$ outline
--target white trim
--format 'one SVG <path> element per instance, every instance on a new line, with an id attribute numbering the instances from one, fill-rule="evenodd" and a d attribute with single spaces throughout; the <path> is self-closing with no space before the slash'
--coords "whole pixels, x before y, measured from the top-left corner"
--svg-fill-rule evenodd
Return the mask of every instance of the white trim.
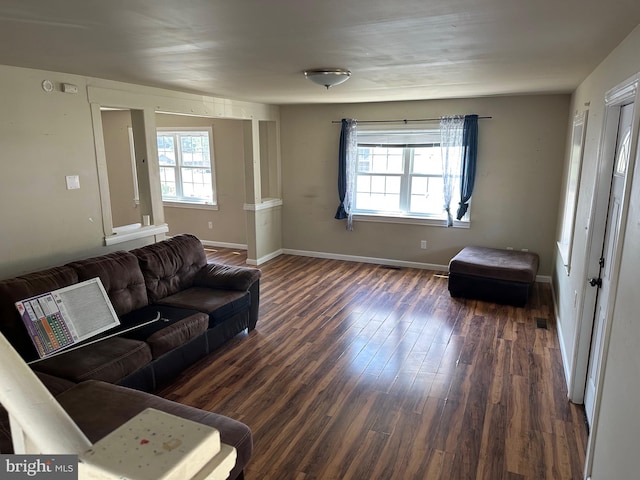
<path id="1" fill-rule="evenodd" d="M 595 447 L 599 424 L 600 411 L 607 363 L 612 324 L 615 312 L 615 303 L 618 285 L 622 253 L 622 248 L 626 230 L 632 182 L 636 165 L 639 141 L 638 136 L 638 125 L 640 121 L 640 95 L 637 87 L 640 77 L 638 73 L 607 92 L 605 99 L 606 106 L 604 117 L 604 126 L 601 138 L 601 145 L 607 145 L 608 133 L 607 127 L 609 119 L 613 111 L 619 116 L 619 110 L 624 102 L 630 100 L 634 105 L 634 110 L 632 122 L 632 133 L 631 150 L 623 191 L 619 225 L 617 232 L 604 232 L 603 239 L 608 234 L 616 235 L 613 248 L 613 258 L 608 260 L 612 265 L 611 283 L 607 299 L 607 309 L 604 319 L 602 347 L 600 369 L 597 376 L 595 386 L 595 394 L 592 418 L 586 452 L 584 477 L 591 476 L 593 466 L 593 451 Z M 610 153 L 601 147 L 598 158 L 598 171 L 597 178 L 599 181 L 602 168 L 603 156 Z M 616 140 L 613 147 L 613 172 L 615 172 L 615 148 Z M 591 244 L 586 257 L 586 264 L 591 257 Z M 593 242 L 594 234 L 591 230 L 589 237 L 589 245 Z M 589 361 L 590 347 L 587 352 L 587 363 Z M 587 383 L 588 370 L 584 377 Z M 590 331 L 596 326 L 592 322 Z M 594 223 L 593 214 L 589 221 Z M 610 192 L 606 202 L 608 207 Z M 582 315 L 588 314 L 583 310 Z M 594 322 L 593 315 L 590 321 Z"/>
<path id="2" fill-rule="evenodd" d="M 402 267 L 423 269 L 427 270 L 448 271 L 448 266 L 444 265 L 428 264 L 426 263 L 387 259 L 371 257 L 356 256 L 331 253 L 309 251 L 289 249 L 283 249 L 282 253 L 291 255 L 327 259 L 338 260 L 385 265 Z"/>
<path id="3" fill-rule="evenodd" d="M 605 106 L 609 106 L 619 104 L 635 96 L 637 92 L 638 85 L 640 81 L 640 73 L 637 73 L 618 85 L 614 87 L 605 94 Z"/>
<path id="4" fill-rule="evenodd" d="M 167 201 L 163 200 L 163 206 L 167 208 L 177 208 L 190 209 L 211 210 L 219 210 L 218 205 L 214 204 L 195 203 Z"/>
<path id="5" fill-rule="evenodd" d="M 233 249 L 246 250 L 248 249 L 248 246 L 245 244 L 230 243 L 217 241 L 205 240 L 200 240 L 203 245 L 209 247 L 216 247 Z"/>
<path id="6" fill-rule="evenodd" d="M 283 200 L 276 198 L 266 198 L 261 203 L 253 204 L 244 203 L 243 208 L 246 211 L 258 211 L 270 209 L 278 207 L 283 205 Z"/>
<path id="7" fill-rule="evenodd" d="M 566 349 L 565 350 L 564 335 L 560 319 L 558 302 L 556 300 L 556 294 L 553 281 L 550 281 L 553 305 L 553 311 L 555 319 L 560 350 L 563 364 L 563 368 L 565 376 L 565 381 L 568 391 L 567 396 L 569 400 L 573 402 L 571 391 L 569 387 L 570 385 L 570 376 L 571 372 L 569 360 Z"/>
<path id="8" fill-rule="evenodd" d="M 354 213 L 353 217 L 355 221 L 385 223 L 423 225 L 430 226 L 447 227 L 447 223 L 446 219 L 439 219 L 414 216 L 406 216 L 383 214 L 374 214 Z M 470 222 L 466 221 L 460 221 L 454 220 L 453 228 L 470 228 Z"/>
<path id="9" fill-rule="evenodd" d="M 275 251 L 256 260 L 257 259 L 248 259 L 247 258 L 246 263 L 253 266 L 258 266 L 263 264 L 283 254 L 284 253 L 282 249 L 278 249 L 280 250 Z"/>
<path id="10" fill-rule="evenodd" d="M 105 245 L 108 246 L 117 244 L 133 240 L 157 235 L 168 232 L 168 224 L 164 224 L 147 226 L 138 228 L 127 232 L 128 233 L 118 233 L 104 237 Z"/>

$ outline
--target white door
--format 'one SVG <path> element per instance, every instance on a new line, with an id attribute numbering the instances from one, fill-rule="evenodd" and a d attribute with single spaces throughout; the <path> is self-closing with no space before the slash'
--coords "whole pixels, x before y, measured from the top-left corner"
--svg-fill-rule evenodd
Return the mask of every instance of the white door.
<path id="1" fill-rule="evenodd" d="M 630 156 L 631 130 L 634 110 L 632 102 L 621 107 L 616 145 L 613 174 L 610 193 L 605 236 L 601 256 L 599 278 L 591 279 L 591 285 L 595 288 L 599 288 L 594 315 L 594 322 L 590 352 L 584 403 L 587 417 L 589 424 L 593 425 L 594 401 L 598 386 L 597 381 L 601 364 L 604 338 L 604 330 L 613 271 L 613 260 L 618 239 L 625 183 Z"/>

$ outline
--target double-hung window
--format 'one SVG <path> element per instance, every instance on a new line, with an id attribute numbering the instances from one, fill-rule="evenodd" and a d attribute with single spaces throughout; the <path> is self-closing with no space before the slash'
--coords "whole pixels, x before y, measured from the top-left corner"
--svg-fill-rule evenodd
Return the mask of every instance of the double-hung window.
<path id="1" fill-rule="evenodd" d="M 443 174 L 439 129 L 417 130 L 364 130 L 359 127 L 357 139 L 358 146 L 356 176 L 355 215 L 385 216 L 440 220 L 447 219 L 444 209 Z M 456 182 L 458 191 L 454 193 L 453 198 L 459 198 L 459 182 Z"/>
<path id="2" fill-rule="evenodd" d="M 216 194 L 211 128 L 206 128 L 200 129 L 178 130 L 172 129 L 168 130 L 158 129 L 157 134 L 157 143 L 162 195 L 163 201 L 168 202 L 209 205 L 217 205 Z"/>

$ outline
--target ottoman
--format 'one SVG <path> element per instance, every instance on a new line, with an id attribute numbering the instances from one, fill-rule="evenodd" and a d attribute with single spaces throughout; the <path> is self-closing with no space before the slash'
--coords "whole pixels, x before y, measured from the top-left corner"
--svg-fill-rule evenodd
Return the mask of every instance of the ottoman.
<path id="1" fill-rule="evenodd" d="M 536 253 L 474 246 L 467 246 L 449 262 L 448 288 L 452 297 L 462 297 L 518 306 L 526 305 L 532 288 L 535 281 L 539 263 L 539 257 Z"/>

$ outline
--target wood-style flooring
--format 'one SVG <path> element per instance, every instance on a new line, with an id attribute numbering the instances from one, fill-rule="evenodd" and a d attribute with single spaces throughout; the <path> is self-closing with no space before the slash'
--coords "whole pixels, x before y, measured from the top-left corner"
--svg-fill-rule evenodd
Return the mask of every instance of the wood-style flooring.
<path id="1" fill-rule="evenodd" d="M 504 480 L 582 479 L 587 433 L 583 407 L 568 402 L 549 284 L 537 284 L 526 309 L 450 297 L 443 273 L 409 268 L 393 269 L 376 265 L 282 255 L 260 267 L 262 271 L 260 318 L 255 332 L 241 334 L 185 372 L 176 381 L 159 392 L 163 397 L 235 418 L 249 425 L 254 435 L 254 454 L 245 474 L 247 480 L 378 479 L 461 480 L 465 479 Z M 211 261 L 243 265 L 247 254 L 226 249 L 214 249 L 207 254 Z"/>

